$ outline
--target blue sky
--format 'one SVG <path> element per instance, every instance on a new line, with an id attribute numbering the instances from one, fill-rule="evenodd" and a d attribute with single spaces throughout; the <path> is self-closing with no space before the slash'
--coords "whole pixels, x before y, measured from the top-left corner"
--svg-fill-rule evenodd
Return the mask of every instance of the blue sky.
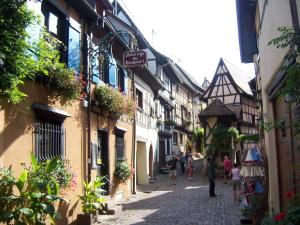
<path id="1" fill-rule="evenodd" d="M 253 64 L 242 64 L 240 60 L 236 14 L 235 0 L 184 0 L 118 0 L 119 3 L 123 5 L 125 9 L 146 38 L 158 51 L 170 57 L 194 77 L 201 85 L 205 76 L 211 80 L 215 72 L 220 57 L 224 57 L 238 68 L 248 75 L 249 78 L 254 76 L 254 69 Z"/>

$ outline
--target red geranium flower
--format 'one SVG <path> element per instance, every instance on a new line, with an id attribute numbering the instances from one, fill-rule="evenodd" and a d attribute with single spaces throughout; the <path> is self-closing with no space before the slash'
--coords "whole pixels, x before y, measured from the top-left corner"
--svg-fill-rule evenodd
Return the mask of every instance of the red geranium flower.
<path id="1" fill-rule="evenodd" d="M 292 199 L 293 197 L 293 192 L 291 191 L 287 192 L 286 195 L 287 199 Z"/>
<path id="2" fill-rule="evenodd" d="M 280 212 L 280 213 L 276 215 L 274 219 L 276 220 L 274 221 L 282 221 L 284 218 L 286 214 L 284 213 L 286 212 Z"/>

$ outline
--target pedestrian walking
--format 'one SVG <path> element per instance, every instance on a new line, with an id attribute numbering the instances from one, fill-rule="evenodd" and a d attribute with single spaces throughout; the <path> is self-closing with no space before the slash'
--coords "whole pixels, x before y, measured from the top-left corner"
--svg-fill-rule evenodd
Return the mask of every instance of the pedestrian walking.
<path id="1" fill-rule="evenodd" d="M 207 175 L 209 179 L 210 184 L 209 185 L 209 196 L 212 197 L 216 197 L 217 195 L 215 193 L 215 180 L 216 176 L 215 169 L 215 164 L 214 159 L 209 157 L 208 159 L 207 170 Z"/>
<path id="2" fill-rule="evenodd" d="M 179 160 L 178 156 L 177 156 L 174 154 L 172 154 L 171 158 L 168 162 L 167 165 L 169 169 L 169 174 L 170 184 L 176 185 L 177 168 L 177 161 Z"/>
<path id="3" fill-rule="evenodd" d="M 229 156 L 225 156 L 224 159 L 223 166 L 224 164 L 224 183 L 225 185 L 227 183 L 227 179 L 229 179 L 229 174 L 233 166 L 232 165 L 232 161 L 227 157 Z"/>
<path id="4" fill-rule="evenodd" d="M 194 161 L 192 155 L 192 153 L 189 153 L 187 166 L 188 170 L 188 180 L 192 180 L 193 171 L 194 167 L 193 162 Z"/>
<path id="5" fill-rule="evenodd" d="M 234 163 L 233 167 L 230 172 L 229 176 L 233 177 L 232 178 L 231 181 L 233 189 L 233 199 L 234 201 L 238 201 L 239 200 L 240 188 L 240 169 L 238 168 L 238 164 L 236 163 Z"/>
<path id="6" fill-rule="evenodd" d="M 184 152 L 181 153 L 180 162 L 182 174 L 185 174 L 185 168 L 186 160 L 186 156 L 182 153 Z"/>

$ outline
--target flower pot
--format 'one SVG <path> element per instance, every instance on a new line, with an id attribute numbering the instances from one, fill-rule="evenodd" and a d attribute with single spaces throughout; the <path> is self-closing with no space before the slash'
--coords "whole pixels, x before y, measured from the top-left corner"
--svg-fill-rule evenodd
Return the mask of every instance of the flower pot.
<path id="1" fill-rule="evenodd" d="M 88 214 L 78 214 L 77 217 L 77 225 L 88 225 L 92 224 L 92 215 Z"/>

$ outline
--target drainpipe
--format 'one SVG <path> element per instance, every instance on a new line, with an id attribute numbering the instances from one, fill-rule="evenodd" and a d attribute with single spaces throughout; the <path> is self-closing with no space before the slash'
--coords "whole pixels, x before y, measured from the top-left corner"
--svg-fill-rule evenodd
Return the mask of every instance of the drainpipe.
<path id="1" fill-rule="evenodd" d="M 87 118 L 87 122 L 88 128 L 87 126 L 88 140 L 88 149 L 88 162 L 87 181 L 90 182 L 91 180 L 91 139 L 91 79 L 92 81 L 91 76 L 92 70 L 90 61 L 92 56 L 90 55 L 92 51 L 92 34 L 90 34 L 89 37 L 91 42 L 90 43 L 88 49 L 89 54 L 88 55 L 88 75 L 87 79 L 88 83 L 87 88 L 88 88 L 87 99 L 88 97 Z"/>
<path id="2" fill-rule="evenodd" d="M 134 111 L 133 116 L 133 122 L 132 147 L 132 164 L 134 172 L 132 182 L 132 194 L 136 194 L 136 111 Z M 135 75 L 132 71 L 131 73 L 132 77 L 132 87 L 133 101 L 135 102 L 136 97 L 135 84 Z"/>

